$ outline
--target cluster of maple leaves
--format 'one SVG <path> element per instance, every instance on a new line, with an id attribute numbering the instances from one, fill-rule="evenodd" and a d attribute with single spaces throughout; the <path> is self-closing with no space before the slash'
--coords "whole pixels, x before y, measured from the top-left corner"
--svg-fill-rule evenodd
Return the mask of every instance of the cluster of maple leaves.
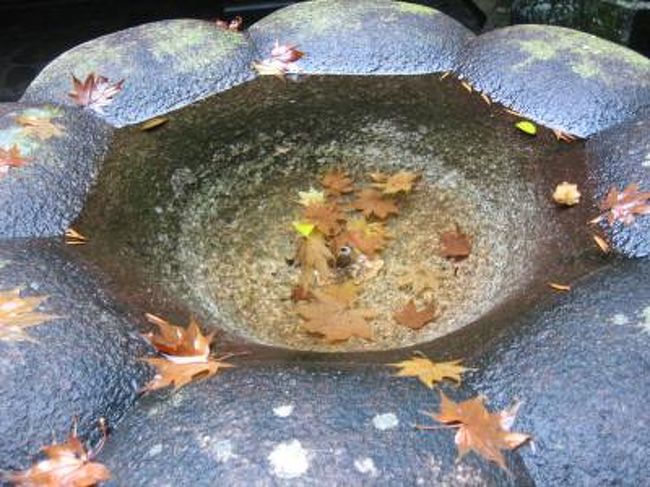
<path id="1" fill-rule="evenodd" d="M 292 223 L 298 235 L 294 262 L 299 268 L 298 282 L 292 293 L 296 312 L 303 320 L 303 326 L 308 332 L 322 336 L 327 342 L 336 342 L 355 337 L 372 340 L 372 330 L 368 321 L 376 317 L 377 313 L 370 309 L 358 307 L 356 303 L 363 283 L 379 276 L 385 262 L 379 257 L 392 238 L 387 227 L 388 219 L 399 216 L 399 204 L 413 189 L 420 175 L 409 171 L 399 171 L 393 174 L 369 173 L 371 184 L 358 188 L 348 173 L 339 169 L 331 169 L 321 178 L 322 190 L 311 189 L 305 192 L 299 192 L 300 218 Z M 393 319 L 400 325 L 416 330 L 432 322 L 439 315 L 435 305 L 432 301 L 418 310 L 413 298 L 400 309 L 394 312 Z M 400 278 L 398 286 L 411 288 L 416 296 L 425 290 L 435 288 L 436 280 L 432 272 L 423 265 L 410 267 Z M 465 258 L 471 252 L 471 240 L 458 229 L 441 235 L 441 255 L 451 258 Z"/>

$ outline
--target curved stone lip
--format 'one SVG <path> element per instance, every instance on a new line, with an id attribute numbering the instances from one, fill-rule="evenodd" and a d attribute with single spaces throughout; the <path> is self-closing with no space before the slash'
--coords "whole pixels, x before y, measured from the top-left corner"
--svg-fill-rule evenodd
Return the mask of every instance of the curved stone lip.
<path id="1" fill-rule="evenodd" d="M 446 69 L 434 66 L 426 70 L 419 71 L 405 68 L 400 64 L 388 66 L 387 70 L 379 69 L 374 65 L 364 71 L 346 73 L 363 76 L 389 74 L 399 76 L 411 76 L 420 74 L 447 73 L 454 73 L 461 77 L 465 77 L 460 71 L 459 58 L 467 54 L 469 41 L 477 42 L 486 37 L 509 29 L 505 28 L 478 37 L 470 33 L 461 33 L 457 35 L 464 40 L 453 47 L 443 43 L 442 52 L 454 50 L 453 63 L 447 65 Z M 223 86 L 210 92 L 197 93 L 182 102 L 175 101 L 159 109 L 148 107 L 144 112 L 146 116 L 139 118 L 131 118 L 126 124 L 111 117 L 100 114 L 94 114 L 116 127 L 137 124 L 156 116 L 163 116 L 172 111 L 227 90 L 253 79 L 260 75 L 251 71 L 251 67 L 238 61 L 242 71 L 234 76 L 237 81 L 227 80 Z M 45 91 L 42 97 L 33 95 L 34 90 L 41 84 L 43 73 L 48 73 L 56 68 L 56 64 L 81 48 L 86 48 L 94 42 L 104 40 L 113 36 L 127 35 L 134 32 L 145 32 L 161 28 L 174 21 L 161 21 L 118 32 L 78 46 L 61 55 L 41 72 L 27 90 L 22 99 L 25 102 L 45 102 L 59 104 L 70 104 L 65 92 L 59 93 L 55 98 Z M 301 9 L 319 8 L 325 4 L 325 0 L 318 0 L 299 4 L 283 9 L 255 24 L 246 32 L 239 34 L 227 34 L 242 36 L 246 45 L 242 49 L 244 58 L 249 57 L 256 60 L 263 59 L 262 42 L 256 42 L 255 38 L 261 36 L 260 32 L 266 24 L 273 23 L 273 15 L 281 15 Z M 399 2 L 360 0 L 354 4 L 360 8 L 371 6 L 396 10 L 396 18 L 403 19 L 406 24 L 423 16 L 430 16 L 440 22 L 451 25 L 458 23 L 438 11 L 420 6 Z M 352 352 L 342 354 L 348 359 L 355 355 L 369 357 L 400 353 L 417 348 L 430 347 L 446 337 L 441 337 L 427 344 L 384 351 Z M 335 352 L 309 352 L 280 347 L 261 345 L 261 348 L 267 348 L 298 356 L 327 357 L 334 360 L 339 354 Z M 175 71 L 168 65 L 169 71 L 164 76 L 163 81 L 173 86 L 182 83 L 185 75 Z M 314 28 L 314 35 L 331 28 L 330 41 L 334 35 L 342 35 L 347 26 L 334 24 L 334 26 Z M 393 31 L 384 40 L 396 45 L 398 50 L 403 48 L 400 43 L 401 31 Z M 327 4 L 334 9 L 343 8 L 347 13 L 352 3 L 338 0 Z M 338 68 L 334 69 L 321 68 L 312 74 L 327 75 L 342 75 Z M 276 30 L 270 36 L 292 42 L 285 30 Z M 362 43 L 360 49 L 378 55 L 374 46 Z M 521 117 L 535 120 L 535 115 L 523 112 Z M 409 31 L 409 35 L 415 39 L 417 32 Z M 491 98 L 492 93 L 486 90 L 482 93 Z M 229 57 L 224 58 L 228 61 L 238 54 L 234 53 Z M 395 58 L 388 56 L 389 62 L 395 62 Z M 191 75 L 200 77 L 200 73 L 192 72 Z M 288 25 L 286 29 L 295 29 L 295 26 Z M 365 58 L 359 57 L 358 62 L 362 62 Z M 310 74 L 309 70 L 305 70 L 304 75 Z M 309 32 L 309 23 L 305 29 Z M 434 32 L 432 38 L 437 37 Z M 464 328 L 471 328 L 472 324 Z"/>

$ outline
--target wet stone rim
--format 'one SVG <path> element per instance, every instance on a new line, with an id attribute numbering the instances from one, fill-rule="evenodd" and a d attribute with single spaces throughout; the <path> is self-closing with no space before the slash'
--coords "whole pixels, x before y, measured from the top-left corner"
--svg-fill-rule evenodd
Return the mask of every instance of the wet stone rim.
<path id="1" fill-rule="evenodd" d="M 585 61 L 583 53 L 578 61 L 566 57 L 574 48 L 573 40 L 566 42 L 566 51 L 559 57 L 536 39 L 524 45 L 528 58 L 519 49 L 520 62 L 514 64 L 514 72 L 498 71 L 504 68 L 496 62 L 493 66 L 482 52 L 482 38 L 489 44 L 496 38 L 513 36 L 519 44 L 531 40 L 515 38 L 520 33 L 534 36 L 533 29 L 503 29 L 477 38 L 437 11 L 402 3 L 355 1 L 360 10 L 377 5 L 382 9 L 395 10 L 395 15 L 407 25 L 413 21 L 417 29 L 402 28 L 417 45 L 405 47 L 403 36 L 383 32 L 382 41 L 393 47 L 395 56 L 386 56 L 381 45 L 370 44 L 354 54 L 348 64 L 368 67 L 359 69 L 354 74 L 406 74 L 454 71 L 487 95 L 510 106 L 525 117 L 543 123 L 555 122 L 554 128 L 589 138 L 605 130 L 616 133 L 616 124 L 632 120 L 650 105 L 650 61 L 604 41 L 595 42 L 593 36 L 571 33 L 588 46 L 594 43 Z M 262 58 L 273 38 L 286 39 L 288 31 L 295 31 L 295 39 L 287 39 L 309 52 L 310 35 L 314 40 L 313 53 L 319 52 L 317 42 L 326 42 L 317 36 L 344 38 L 350 30 L 356 36 L 369 30 L 365 19 L 345 2 L 329 2 L 331 10 L 322 2 L 313 2 L 315 14 L 308 3 L 282 10 L 252 27 L 245 39 L 236 40 L 231 33 L 206 33 L 205 24 L 197 21 L 206 37 L 194 36 L 191 32 L 192 21 L 183 21 L 186 32 L 181 50 L 175 53 L 175 46 L 165 41 L 166 36 L 174 33 L 174 21 L 151 24 L 108 36 L 118 50 L 120 37 L 148 37 L 158 47 L 158 65 L 151 57 L 139 58 L 139 54 L 126 49 L 120 54 L 122 62 L 129 65 L 135 82 L 140 75 L 143 85 L 133 82 L 134 90 L 126 99 L 134 100 L 137 113 L 120 120 L 118 100 L 108 115 L 98 117 L 84 137 L 97 142 L 97 150 L 92 155 L 93 163 L 100 163 L 110 129 L 101 119 L 114 126 L 137 123 L 231 88 L 256 76 L 250 67 L 251 60 Z M 101 39 L 66 52 L 42 72 L 27 90 L 22 103 L 69 105 L 67 97 L 71 60 L 78 48 L 89 67 L 96 55 L 100 67 L 106 62 Z M 173 58 L 181 59 L 186 53 L 183 49 L 195 51 L 213 35 L 229 37 L 217 50 L 219 56 L 227 51 L 219 68 L 207 77 L 219 80 L 215 85 L 186 90 L 179 98 L 177 88 L 204 76 L 205 65 L 188 63 L 175 72 Z M 543 91 L 548 79 L 530 78 L 530 71 L 541 67 L 566 69 L 568 75 L 554 73 L 554 83 L 574 83 L 592 93 L 599 89 L 600 102 L 595 112 L 587 96 L 571 103 L 562 97 L 537 99 L 516 98 L 525 85 L 534 96 Z M 36 215 L 33 227 L 18 235 L 6 230 L 2 237 L 51 237 L 62 233 L 74 218 L 66 207 L 64 221 L 53 226 L 37 224 L 41 215 Z M 609 69 L 612 58 L 623 64 L 626 74 L 624 90 L 610 79 L 600 81 L 601 71 Z M 422 52 L 429 60 L 439 58 L 447 61 L 424 67 L 416 58 L 411 66 L 395 61 L 403 50 L 407 52 Z M 449 31 L 454 31 L 455 41 L 438 43 L 432 53 L 424 49 L 431 38 L 420 34 L 431 26 L 443 32 L 432 39 L 449 38 Z M 648 249 L 635 247 L 628 253 L 629 238 L 636 238 L 631 232 L 624 246 L 614 248 L 625 256 L 648 256 Z M 341 74 L 342 68 L 338 64 L 328 73 L 327 65 L 338 60 L 324 57 L 323 63 L 312 72 L 322 74 Z M 62 220 L 61 210 L 45 205 L 45 211 L 57 212 L 43 217 L 48 220 Z M 88 126 L 87 113 L 75 108 L 65 110 L 78 115 L 81 126 Z M 85 196 L 93 175 L 84 175 L 78 190 Z M 0 193 L 11 194 L 11 176 L 1 181 Z M 36 186 L 51 183 L 50 172 L 37 175 Z M 558 116 L 548 117 L 536 111 L 556 107 Z M 44 200 L 35 197 L 30 213 L 37 213 Z M 502 79 L 514 80 L 512 86 L 501 93 Z M 352 11 L 353 27 L 341 24 L 341 18 L 348 19 Z M 569 106 L 574 111 L 567 118 L 560 115 Z M 124 74 L 105 72 L 114 79 L 121 79 Z M 37 146 L 33 153 L 34 160 L 42 157 Z M 646 150 L 643 139 L 637 139 L 642 151 Z M 58 167 L 59 177 L 65 174 L 63 167 Z M 545 32 L 560 32 L 548 26 Z M 98 42 L 98 50 L 93 52 L 93 43 Z M 496 53 L 505 46 L 497 43 Z M 152 92 L 158 93 L 152 98 L 145 95 Z M 16 226 L 24 225 L 13 217 Z M 600 116 L 613 112 L 616 116 Z M 145 86 L 145 80 L 154 86 Z"/>

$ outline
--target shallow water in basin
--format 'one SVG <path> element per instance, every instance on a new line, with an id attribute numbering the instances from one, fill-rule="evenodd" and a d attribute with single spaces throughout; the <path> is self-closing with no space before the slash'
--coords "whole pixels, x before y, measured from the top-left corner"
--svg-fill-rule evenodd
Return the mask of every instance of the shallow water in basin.
<path id="1" fill-rule="evenodd" d="M 513 128 L 517 118 L 467 92 L 455 79 L 440 80 L 435 76 L 410 77 L 311 77 L 297 83 L 268 79 L 255 81 L 170 115 L 170 123 L 150 133 L 134 127 L 121 130 L 77 227 L 92 240 L 80 251 L 102 269 L 127 298 L 143 310 L 180 315 L 195 314 L 208 326 L 220 328 L 236 339 L 303 350 L 339 351 L 388 349 L 426 342 L 470 324 L 498 306 L 526 295 L 526 289 L 547 280 L 560 280 L 577 272 L 595 253 L 583 224 L 588 218 L 589 194 L 580 207 L 560 212 L 548 198 L 555 184 L 565 180 L 580 180 L 584 167 L 582 144 L 561 144 L 545 129 L 534 139 Z M 305 332 L 289 298 L 298 271 L 288 263 L 295 251 L 295 233 L 290 226 L 297 214 L 297 193 L 317 186 L 324 171 L 335 166 L 348 169 L 359 183 L 366 181 L 368 171 L 414 170 L 422 175 L 413 193 L 404 199 L 399 216 L 390 220 L 389 228 L 394 237 L 382 256 L 384 267 L 378 276 L 363 285 L 359 304 L 377 311 L 372 342 L 355 338 L 333 345 Z M 397 277 L 405 267 L 423 264 L 435 273 L 439 287 L 417 298 L 419 305 L 434 300 L 441 312 L 436 321 L 416 332 L 395 324 L 392 314 L 414 294 L 397 286 Z M 440 234 L 457 226 L 473 238 L 471 257 L 457 263 L 439 256 Z"/>

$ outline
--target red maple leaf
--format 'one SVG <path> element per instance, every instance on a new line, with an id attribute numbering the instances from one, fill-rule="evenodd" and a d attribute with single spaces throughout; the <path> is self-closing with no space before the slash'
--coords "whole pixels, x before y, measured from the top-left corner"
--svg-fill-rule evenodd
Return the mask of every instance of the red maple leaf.
<path id="1" fill-rule="evenodd" d="M 633 223 L 636 215 L 650 214 L 650 192 L 639 191 L 639 185 L 636 183 L 631 183 L 624 190 L 620 191 L 615 187 L 611 188 L 603 202 L 601 204 L 599 208 L 605 212 L 592 220 L 591 223 L 597 223 L 606 218 L 610 225 L 619 220 L 626 225 Z"/>
<path id="2" fill-rule="evenodd" d="M 0 148 L 0 177 L 8 173 L 10 167 L 20 167 L 24 165 L 26 161 L 21 154 L 20 149 L 17 145 L 13 145 L 12 147 L 7 150 Z"/>
<path id="3" fill-rule="evenodd" d="M 103 113 L 103 108 L 111 104 L 114 98 L 122 89 L 124 79 L 112 84 L 107 77 L 90 73 L 83 82 L 72 74 L 73 89 L 68 95 L 74 100 L 77 105 L 89 108 L 99 113 Z"/>

